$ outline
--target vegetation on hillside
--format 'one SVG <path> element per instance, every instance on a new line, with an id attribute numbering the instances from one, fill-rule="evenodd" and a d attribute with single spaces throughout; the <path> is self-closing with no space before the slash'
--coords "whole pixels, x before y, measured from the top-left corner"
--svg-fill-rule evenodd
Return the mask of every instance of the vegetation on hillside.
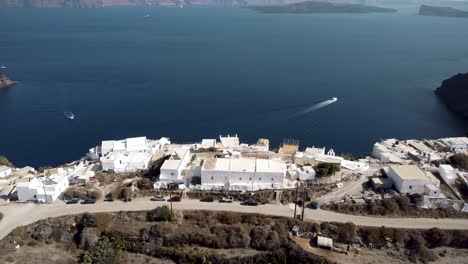
<path id="1" fill-rule="evenodd" d="M 169 207 L 165 206 L 158 207 L 152 210 L 147 213 L 147 217 L 148 221 L 172 221 L 175 215 L 174 212 L 169 209 Z"/>
<path id="2" fill-rule="evenodd" d="M 468 155 L 461 153 L 457 154 L 456 154 L 449 157 L 449 161 L 452 166 L 459 169 L 464 170 L 468 170 Z"/>
<path id="3" fill-rule="evenodd" d="M 371 201 L 364 204 L 337 203 L 321 205 L 321 209 L 334 211 L 347 214 L 360 215 L 373 215 L 403 217 L 425 217 L 446 218 L 450 217 L 457 218 L 468 218 L 468 213 L 464 213 L 453 209 L 429 209 L 421 208 L 411 201 L 410 197 L 402 195 L 403 196 L 396 196 L 380 200 Z"/>
<path id="4" fill-rule="evenodd" d="M 0 165 L 4 165 L 10 167 L 14 167 L 12 163 L 4 156 L 0 156 Z"/>
<path id="5" fill-rule="evenodd" d="M 303 222 L 296 219 L 252 214 L 242 214 L 230 212 L 196 211 L 182 211 L 166 222 L 154 222 L 147 218 L 148 212 L 130 212 L 87 214 L 55 218 L 39 221 L 30 225 L 16 228 L 9 236 L 0 241 L 0 246 L 4 254 L 0 256 L 0 262 L 17 251 L 11 241 L 15 240 L 19 244 L 37 247 L 54 244 L 58 247 L 69 248 L 72 256 L 80 256 L 79 260 L 83 263 L 104 263 L 115 264 L 125 262 L 128 252 L 146 255 L 149 258 L 169 259 L 178 263 L 330 263 L 325 259 L 305 252 L 289 239 L 289 232 L 293 226 L 299 226 L 302 232 L 314 232 L 333 239 L 335 243 L 346 243 L 357 242 L 366 247 L 381 249 L 398 248 L 391 254 L 398 254 L 398 258 L 405 258 L 415 262 L 419 261 L 424 263 L 438 259 L 441 255 L 439 247 L 468 248 L 468 230 L 442 230 L 438 229 L 418 230 L 393 229 L 384 227 L 358 227 L 352 223 L 344 223 L 325 222 L 321 223 Z M 226 256 L 221 249 L 237 250 L 239 254 L 235 256 Z M 241 253 L 247 249 L 254 254 L 247 255 Z M 167 208 L 161 210 L 166 213 L 170 212 Z M 154 212 L 162 212 L 157 208 Z"/>
<path id="6" fill-rule="evenodd" d="M 336 172 L 340 171 L 340 169 L 339 165 L 334 164 L 330 163 L 320 163 L 313 167 L 316 172 L 318 176 L 326 177 L 334 175 Z"/>

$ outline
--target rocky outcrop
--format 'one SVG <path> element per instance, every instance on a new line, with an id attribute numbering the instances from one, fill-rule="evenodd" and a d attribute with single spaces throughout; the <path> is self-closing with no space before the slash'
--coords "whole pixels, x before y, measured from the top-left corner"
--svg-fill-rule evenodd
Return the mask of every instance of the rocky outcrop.
<path id="1" fill-rule="evenodd" d="M 17 83 L 16 82 L 11 80 L 6 76 L 4 74 L 0 73 L 0 89 L 3 88 L 5 88 L 13 85 Z"/>
<path id="2" fill-rule="evenodd" d="M 296 3 L 285 5 L 281 5 L 277 6 L 273 5 L 265 6 L 253 6 L 249 8 L 259 12 L 266 13 L 297 13 L 301 14 L 308 13 L 384 13 L 397 12 L 397 10 L 390 8 L 384 8 L 359 4 L 338 3 L 321 1 L 305 1 L 307 2 Z"/>
<path id="3" fill-rule="evenodd" d="M 452 111 L 464 117 L 464 118 L 468 118 L 468 73 L 462 74 L 460 73 L 448 79 L 443 81 L 441 86 L 436 89 L 436 93 L 448 107 Z"/>
<path id="4" fill-rule="evenodd" d="M 419 15 L 426 16 L 432 16 L 453 17 L 463 17 L 468 18 L 468 11 L 465 11 L 450 7 L 441 6 L 437 6 L 421 5 L 419 11 Z"/>

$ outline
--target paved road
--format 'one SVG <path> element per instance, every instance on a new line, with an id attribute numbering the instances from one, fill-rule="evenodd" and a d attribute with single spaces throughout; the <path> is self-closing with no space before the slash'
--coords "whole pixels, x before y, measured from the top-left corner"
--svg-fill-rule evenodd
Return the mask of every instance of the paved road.
<path id="1" fill-rule="evenodd" d="M 110 203 L 102 202 L 91 205 L 85 205 L 79 204 L 69 205 L 59 202 L 52 204 L 11 204 L 4 206 L 0 206 L 0 212 L 4 213 L 4 217 L 0 224 L 0 240 L 15 228 L 22 225 L 27 225 L 39 220 L 54 217 L 83 213 L 130 211 L 149 210 L 168 202 L 154 202 L 147 199 L 140 198 L 128 203 L 118 201 Z M 355 216 L 336 213 L 328 211 L 306 209 L 305 216 L 306 220 L 311 221 L 315 220 L 318 221 L 353 222 L 357 225 L 366 226 L 382 226 L 399 228 L 422 229 L 437 227 L 444 229 L 461 229 L 468 230 L 468 220 L 464 219 L 443 219 L 421 218 L 386 218 Z M 181 202 L 172 204 L 175 210 L 202 210 L 225 211 L 232 211 L 246 213 L 258 213 L 268 215 L 293 217 L 293 205 L 274 205 L 270 204 L 253 207 L 247 206 L 242 206 L 238 203 L 227 204 L 214 202 L 215 203 L 203 203 L 196 200 L 190 200 L 186 199 Z"/>

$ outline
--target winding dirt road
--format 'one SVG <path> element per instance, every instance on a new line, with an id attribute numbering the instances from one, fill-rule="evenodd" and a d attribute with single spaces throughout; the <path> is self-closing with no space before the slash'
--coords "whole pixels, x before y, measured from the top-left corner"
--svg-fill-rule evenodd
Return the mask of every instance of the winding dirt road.
<path id="1" fill-rule="evenodd" d="M 8 234 L 16 227 L 30 224 L 39 220 L 60 216 L 85 213 L 129 211 L 151 210 L 168 202 L 157 202 L 151 201 L 147 198 L 139 198 L 127 203 L 119 201 L 107 203 L 108 202 L 99 202 L 95 204 L 86 205 L 82 204 L 76 204 L 68 205 L 60 201 L 53 204 L 11 204 L 0 207 L 0 212 L 4 213 L 4 217 L 0 223 L 0 240 Z M 306 209 L 305 218 L 308 221 L 318 221 L 351 222 L 361 226 L 382 226 L 398 228 L 419 229 L 428 229 L 433 227 L 437 227 L 443 229 L 459 229 L 468 230 L 468 219 L 443 219 L 421 218 L 389 218 L 358 216 L 341 214 L 328 211 Z M 197 200 L 190 200 L 186 199 L 181 202 L 173 203 L 174 210 L 200 210 L 229 211 L 245 213 L 257 213 L 278 216 L 293 217 L 293 205 L 275 205 L 271 204 L 255 206 L 243 206 L 236 202 L 231 204 L 219 203 L 204 203 Z"/>

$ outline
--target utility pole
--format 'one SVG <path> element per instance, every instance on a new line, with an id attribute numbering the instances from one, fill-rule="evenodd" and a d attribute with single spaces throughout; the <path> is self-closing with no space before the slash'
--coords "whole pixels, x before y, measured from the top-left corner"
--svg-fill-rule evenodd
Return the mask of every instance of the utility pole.
<path id="1" fill-rule="evenodd" d="M 305 204 L 305 191 L 306 183 L 304 183 L 302 190 L 302 210 L 301 221 L 304 221 Z"/>
<path id="2" fill-rule="evenodd" d="M 296 219 L 297 204 L 298 188 L 299 183 L 297 181 L 296 184 L 296 188 L 294 202 L 294 219 Z"/>

